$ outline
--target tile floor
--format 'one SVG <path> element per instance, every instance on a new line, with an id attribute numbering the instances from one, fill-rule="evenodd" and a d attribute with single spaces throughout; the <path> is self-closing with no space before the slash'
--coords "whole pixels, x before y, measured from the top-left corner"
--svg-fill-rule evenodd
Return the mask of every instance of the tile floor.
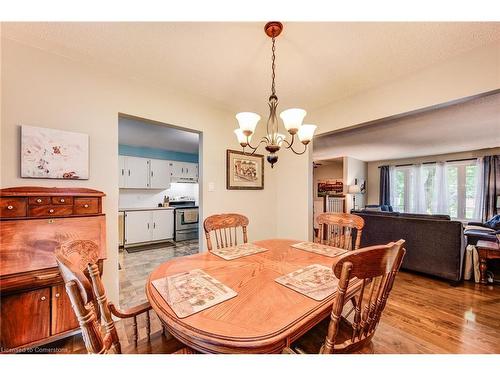
<path id="1" fill-rule="evenodd" d="M 120 307 L 124 309 L 137 305 L 146 301 L 145 290 L 145 284 L 148 276 L 158 265 L 172 258 L 198 253 L 199 249 L 198 240 L 191 240 L 177 243 L 173 246 L 141 251 L 133 253 L 129 253 L 125 250 L 120 250 L 119 260 L 121 268 L 119 272 L 120 280 Z"/>

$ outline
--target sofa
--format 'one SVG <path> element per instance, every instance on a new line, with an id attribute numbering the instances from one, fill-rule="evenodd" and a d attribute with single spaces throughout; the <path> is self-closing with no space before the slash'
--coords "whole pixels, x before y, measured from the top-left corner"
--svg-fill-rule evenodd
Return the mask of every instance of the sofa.
<path id="1" fill-rule="evenodd" d="M 365 221 L 361 242 L 362 247 L 386 243 L 402 239 L 406 240 L 405 247 L 407 251 L 401 267 L 406 270 L 419 272 L 448 280 L 456 283 L 462 279 L 462 273 L 465 245 L 462 222 L 452 221 L 448 215 L 432 215 L 410 214 L 382 211 L 353 210 L 352 213 L 362 217 Z"/>
<path id="2" fill-rule="evenodd" d="M 467 236 L 467 245 L 476 245 L 479 240 L 483 240 L 487 241 L 496 242 L 497 240 L 497 234 L 500 234 L 500 215 L 496 215 L 491 219 L 485 223 L 475 222 L 469 222 L 465 228 L 464 234 Z"/>

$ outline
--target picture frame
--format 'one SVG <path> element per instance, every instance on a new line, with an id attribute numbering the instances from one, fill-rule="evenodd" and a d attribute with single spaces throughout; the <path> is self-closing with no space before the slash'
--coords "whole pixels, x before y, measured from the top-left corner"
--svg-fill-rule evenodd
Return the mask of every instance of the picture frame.
<path id="1" fill-rule="evenodd" d="M 21 128 L 21 140 L 20 173 L 22 178 L 53 179 L 78 180 L 89 180 L 89 135 L 87 134 L 56 129 L 22 125 Z"/>
<path id="2" fill-rule="evenodd" d="M 264 190 L 264 156 L 260 154 L 248 155 L 241 151 L 231 150 L 226 150 L 226 189 L 231 190 Z"/>

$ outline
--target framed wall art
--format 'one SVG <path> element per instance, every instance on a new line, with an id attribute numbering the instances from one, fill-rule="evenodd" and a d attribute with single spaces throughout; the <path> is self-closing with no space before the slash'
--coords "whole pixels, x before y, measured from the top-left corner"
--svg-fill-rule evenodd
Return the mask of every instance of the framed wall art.
<path id="1" fill-rule="evenodd" d="M 21 128 L 21 177 L 26 178 L 69 179 L 87 180 L 89 177 L 89 136 L 86 134 L 32 126 L 26 126 L 24 124 Z"/>
<path id="2" fill-rule="evenodd" d="M 230 190 L 257 190 L 264 189 L 264 159 L 263 155 L 256 154 L 252 155 L 246 155 L 242 152 L 233 150 L 227 150 L 226 157 L 226 188 Z"/>

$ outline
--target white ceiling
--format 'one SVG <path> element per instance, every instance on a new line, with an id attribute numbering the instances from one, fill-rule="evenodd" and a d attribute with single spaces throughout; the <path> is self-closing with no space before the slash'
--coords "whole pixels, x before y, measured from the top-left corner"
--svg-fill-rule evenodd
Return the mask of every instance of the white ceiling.
<path id="1" fill-rule="evenodd" d="M 234 112 L 245 111 L 267 112 L 267 99 L 270 89 L 270 41 L 263 31 L 264 23 L 175 23 L 169 22 L 147 23 L 2 23 L 2 36 L 44 49 L 85 63 L 96 64 L 113 72 L 166 87 L 202 96 L 208 101 Z M 303 23 L 285 23 L 284 33 L 277 39 L 277 89 L 281 109 L 299 106 L 309 111 L 344 97 L 401 77 L 440 61 L 500 39 L 500 23 L 462 23 L 452 22 L 430 23 Z"/>
<path id="2" fill-rule="evenodd" d="M 474 99 L 467 102 L 387 121 L 317 137 L 313 143 L 313 160 L 325 160 L 341 156 L 349 156 L 366 161 L 398 159 L 475 150 L 485 148 L 500 147 L 500 93 L 480 98 Z"/>
<path id="3" fill-rule="evenodd" d="M 146 147 L 187 153 L 198 154 L 199 140 L 199 135 L 196 133 L 185 131 L 174 128 L 152 123 L 144 122 L 134 118 L 119 117 L 119 144 L 141 147 Z"/>

